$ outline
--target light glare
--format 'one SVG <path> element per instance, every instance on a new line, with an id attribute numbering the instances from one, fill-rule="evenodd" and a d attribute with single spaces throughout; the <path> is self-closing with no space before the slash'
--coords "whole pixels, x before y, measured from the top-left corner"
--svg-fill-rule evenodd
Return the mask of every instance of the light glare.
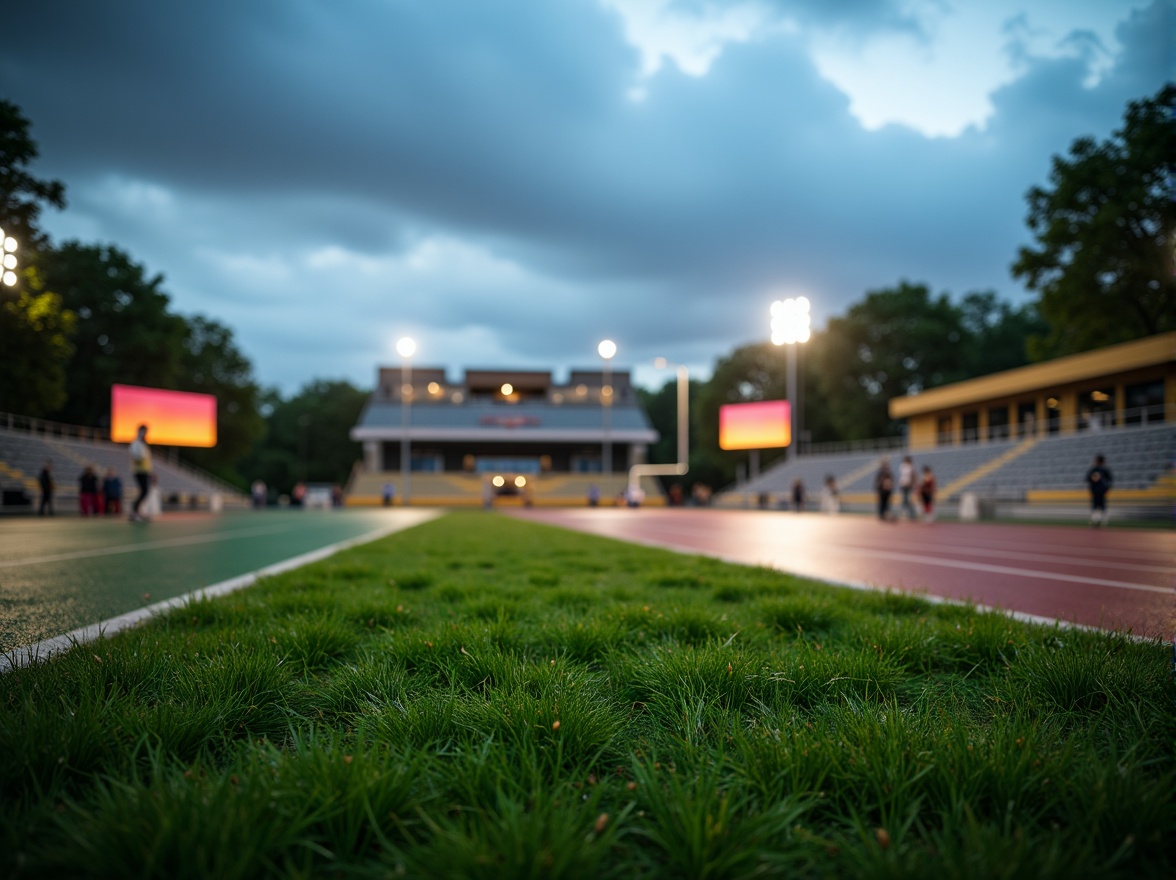
<path id="1" fill-rule="evenodd" d="M 612 340 L 606 339 L 599 343 L 598 348 L 598 352 L 601 357 L 608 360 L 614 357 L 617 351 L 617 346 Z"/>
<path id="2" fill-rule="evenodd" d="M 403 337 L 396 342 L 396 350 L 401 357 L 407 358 L 412 357 L 416 349 L 416 343 L 411 337 Z"/>

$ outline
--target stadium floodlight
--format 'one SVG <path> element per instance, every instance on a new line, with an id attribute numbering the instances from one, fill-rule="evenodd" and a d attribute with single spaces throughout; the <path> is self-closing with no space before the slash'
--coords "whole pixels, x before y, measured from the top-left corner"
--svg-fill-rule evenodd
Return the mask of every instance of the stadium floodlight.
<path id="1" fill-rule="evenodd" d="M 18 264 L 16 253 L 19 244 L 15 238 L 5 235 L 4 231 L 0 228 L 0 278 L 0 282 L 9 287 L 15 286 L 19 280 L 15 270 Z"/>
<path id="2" fill-rule="evenodd" d="M 411 464 L 411 444 L 410 440 L 411 406 L 413 396 L 411 359 L 416 350 L 416 341 L 407 336 L 399 339 L 396 344 L 396 350 L 402 359 L 401 372 L 401 420 L 402 424 L 400 460 L 402 499 L 402 504 L 406 506 L 410 503 Z"/>
<path id="3" fill-rule="evenodd" d="M 609 338 L 598 343 L 597 352 L 604 361 L 603 378 L 601 393 L 603 428 L 602 461 L 602 480 L 608 478 L 612 471 L 611 414 L 611 408 L 613 397 L 613 390 L 611 384 L 611 362 L 617 351 L 617 344 Z"/>
<path id="4" fill-rule="evenodd" d="M 795 458 L 798 439 L 797 427 L 799 410 L 797 372 L 797 345 L 806 342 L 811 338 L 811 303 L 805 296 L 774 301 L 770 307 L 771 323 L 771 342 L 776 345 L 787 345 L 787 395 L 790 405 L 790 445 L 786 451 L 786 459 Z"/>

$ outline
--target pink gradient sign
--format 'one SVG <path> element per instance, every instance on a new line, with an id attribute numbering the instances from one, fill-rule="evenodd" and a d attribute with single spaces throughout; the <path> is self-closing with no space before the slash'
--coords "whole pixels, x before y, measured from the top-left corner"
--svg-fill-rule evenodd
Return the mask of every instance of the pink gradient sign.
<path id="1" fill-rule="evenodd" d="M 147 441 L 153 445 L 170 446 L 214 447 L 217 440 L 217 421 L 216 398 L 212 395 L 173 391 L 126 385 L 112 385 L 111 439 L 115 442 L 130 442 L 135 439 L 138 426 L 144 424 L 148 426 Z"/>
<path id="2" fill-rule="evenodd" d="M 790 403 L 784 400 L 724 405 L 720 407 L 719 420 L 719 445 L 725 450 L 762 449 L 788 446 L 791 442 L 790 431 Z"/>

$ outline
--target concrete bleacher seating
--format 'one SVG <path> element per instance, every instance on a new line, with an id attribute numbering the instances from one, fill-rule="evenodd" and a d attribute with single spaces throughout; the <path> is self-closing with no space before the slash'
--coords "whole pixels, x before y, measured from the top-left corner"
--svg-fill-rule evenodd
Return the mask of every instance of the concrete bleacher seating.
<path id="1" fill-rule="evenodd" d="M 126 445 L 0 429 L 0 490 L 23 490 L 34 501 L 39 495 L 38 476 L 46 460 L 52 460 L 56 486 L 55 497 L 65 510 L 78 494 L 78 478 L 86 465 L 92 465 L 101 477 L 113 469 L 124 482 L 124 496 L 133 492 L 129 456 Z M 212 493 L 219 493 L 223 503 L 243 506 L 247 500 L 244 495 L 194 470 L 170 461 L 157 454 L 153 462 L 160 492 L 164 499 L 176 497 L 184 504 L 207 505 Z"/>
<path id="2" fill-rule="evenodd" d="M 1144 490 L 1153 487 L 1176 457 L 1176 425 L 1153 426 L 1049 437 L 1039 442 L 1024 455 L 980 479 L 970 489 L 979 493 L 996 497 L 1024 497 L 1034 490 L 1082 490 L 1086 473 L 1096 454 L 1104 454 L 1114 476 L 1116 490 Z"/>
<path id="3" fill-rule="evenodd" d="M 1079 506 L 1087 500 L 1084 477 L 1096 454 L 1104 454 L 1115 478 L 1115 496 L 1126 501 L 1171 503 L 1168 476 L 1176 462 L 1176 425 L 1168 423 L 1035 438 L 1028 440 L 1004 440 L 970 445 L 911 450 L 893 449 L 864 454 L 808 455 L 772 467 L 756 479 L 723 492 L 715 501 L 723 506 L 752 506 L 763 495 L 768 495 L 770 506 L 787 505 L 794 480 L 804 481 L 811 509 L 828 473 L 836 477 L 844 504 L 866 510 L 872 499 L 874 477 L 881 460 L 886 457 L 895 471 L 903 456 L 909 453 L 918 472 L 928 464 L 936 474 L 940 503 L 955 502 L 967 491 L 980 497 L 1020 504 L 1048 503 Z"/>

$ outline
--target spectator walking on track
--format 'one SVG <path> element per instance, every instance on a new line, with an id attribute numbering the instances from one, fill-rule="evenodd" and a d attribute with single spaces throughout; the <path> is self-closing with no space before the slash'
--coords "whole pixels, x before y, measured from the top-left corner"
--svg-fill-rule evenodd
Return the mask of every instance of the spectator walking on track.
<path id="1" fill-rule="evenodd" d="M 52 473 L 52 461 L 47 459 L 38 477 L 38 481 L 41 495 L 39 509 L 39 515 L 44 516 L 48 510 L 48 515 L 54 515 L 53 498 L 55 483 Z"/>
<path id="2" fill-rule="evenodd" d="M 924 521 L 928 523 L 934 521 L 934 505 L 937 486 L 935 477 L 930 466 L 924 465 L 919 486 L 919 495 L 922 503 Z"/>
<path id="3" fill-rule="evenodd" d="M 1088 470 L 1085 478 L 1088 486 L 1091 498 L 1091 517 L 1090 522 L 1092 526 L 1105 526 L 1109 520 L 1106 502 L 1106 498 L 1113 484 L 1113 477 L 1111 471 L 1106 466 L 1105 457 L 1101 454 L 1095 456 L 1092 467 Z"/>
<path id="4" fill-rule="evenodd" d="M 916 476 L 915 469 L 911 457 L 908 455 L 903 457 L 899 469 L 899 486 L 901 494 L 901 502 L 902 512 L 911 520 L 917 519 L 917 513 L 911 497 L 915 488 Z"/>
<path id="5" fill-rule="evenodd" d="M 139 494 L 132 506 L 129 518 L 132 522 L 142 522 L 147 520 L 140 513 L 140 509 L 147 497 L 151 486 L 152 468 L 151 451 L 146 439 L 148 431 L 148 426 L 144 424 L 139 426 L 136 439 L 130 444 L 130 452 L 134 477 L 139 490 Z"/>

